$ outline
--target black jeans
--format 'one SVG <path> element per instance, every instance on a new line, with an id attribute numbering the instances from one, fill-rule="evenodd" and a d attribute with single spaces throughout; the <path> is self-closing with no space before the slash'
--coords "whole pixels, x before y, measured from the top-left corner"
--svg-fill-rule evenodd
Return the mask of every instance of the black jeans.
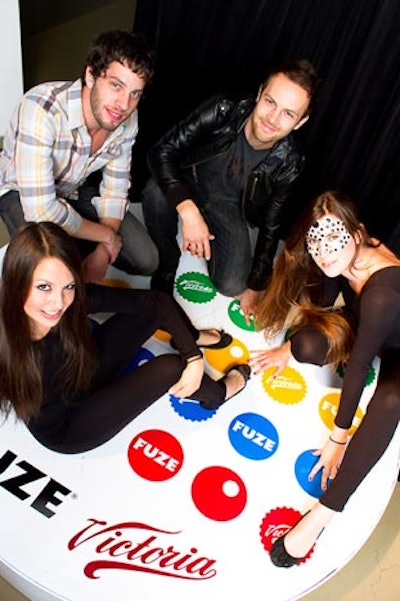
<path id="1" fill-rule="evenodd" d="M 241 213 L 239 203 L 219 203 L 214 199 L 207 203 L 195 198 L 211 233 L 216 237 L 211 243 L 211 258 L 208 264 L 209 276 L 220 293 L 227 296 L 235 296 L 247 288 L 247 280 L 252 266 L 251 246 L 248 226 Z M 178 229 L 178 217 L 177 212 L 171 209 L 163 193 L 154 180 L 149 180 L 143 192 L 143 211 L 146 225 L 159 250 L 160 261 L 157 273 L 160 277 L 168 280 L 174 277 L 181 254 L 176 238 Z"/>

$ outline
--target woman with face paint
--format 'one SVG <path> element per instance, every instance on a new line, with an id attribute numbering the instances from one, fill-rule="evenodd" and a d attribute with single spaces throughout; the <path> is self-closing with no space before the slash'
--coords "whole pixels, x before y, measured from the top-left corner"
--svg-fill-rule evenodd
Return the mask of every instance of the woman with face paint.
<path id="1" fill-rule="evenodd" d="M 309 475 L 310 481 L 321 469 L 323 493 L 316 505 L 286 534 L 275 541 L 270 554 L 272 562 L 279 567 L 290 567 L 299 563 L 307 554 L 335 513 L 343 510 L 347 501 L 387 448 L 397 427 L 400 414 L 400 260 L 378 240 L 370 237 L 358 217 L 354 204 L 338 192 L 328 191 L 318 197 L 302 221 L 289 236 L 277 261 L 272 280 L 256 314 L 258 324 L 265 329 L 267 339 L 281 332 L 284 327 L 290 326 L 290 337 L 281 347 L 268 350 L 253 351 L 249 362 L 255 375 L 275 365 L 275 376 L 281 372 L 292 356 L 298 361 L 320 365 L 345 363 L 346 367 L 338 410 L 333 427 L 323 447 L 314 452 L 319 458 Z M 371 363 L 377 354 L 382 359 L 376 389 L 361 424 L 350 441 L 349 432 Z M 333 306 L 340 292 L 345 305 L 339 309 Z"/>

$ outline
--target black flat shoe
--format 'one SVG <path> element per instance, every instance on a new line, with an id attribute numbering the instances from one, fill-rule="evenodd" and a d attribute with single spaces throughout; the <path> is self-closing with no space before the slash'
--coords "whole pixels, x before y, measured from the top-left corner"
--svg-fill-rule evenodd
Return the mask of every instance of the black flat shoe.
<path id="1" fill-rule="evenodd" d="M 239 372 L 243 379 L 244 383 L 242 387 L 235 393 L 225 400 L 225 402 L 231 400 L 235 396 L 244 390 L 251 375 L 251 367 L 247 364 L 236 364 L 229 369 L 225 374 L 222 379 L 224 381 L 228 374 L 235 370 Z"/>
<path id="2" fill-rule="evenodd" d="M 222 349 L 228 347 L 232 343 L 233 339 L 231 335 L 227 333 L 223 330 L 212 330 L 218 332 L 220 336 L 220 340 L 215 343 L 211 344 L 198 344 L 197 346 L 200 348 L 217 350 L 218 349 Z M 171 347 L 176 350 L 176 346 L 174 341 L 171 337 L 170 344 Z"/>
<path id="3" fill-rule="evenodd" d="M 303 557 L 299 558 L 296 558 L 290 555 L 286 550 L 284 544 L 285 535 L 278 538 L 274 543 L 270 551 L 270 558 L 273 564 L 277 567 L 289 568 L 300 563 L 303 559 Z"/>
<path id="4" fill-rule="evenodd" d="M 233 339 L 231 335 L 227 333 L 223 330 L 215 330 L 219 333 L 220 336 L 220 340 L 215 343 L 206 345 L 207 344 L 201 344 L 197 345 L 201 348 L 210 349 L 222 349 L 227 347 L 231 344 Z"/>
<path id="5" fill-rule="evenodd" d="M 294 557 L 288 553 L 284 545 L 285 538 L 290 531 L 301 522 L 301 521 L 310 511 L 305 512 L 299 519 L 289 530 L 286 534 L 276 540 L 272 546 L 270 553 L 270 557 L 273 564 L 277 567 L 289 568 L 300 563 L 307 557 L 311 550 L 311 548 L 305 556 L 298 558 Z M 322 533 L 324 529 L 323 527 L 316 539 L 317 540 Z"/>
<path id="6" fill-rule="evenodd" d="M 207 401 L 200 401 L 200 405 L 205 409 L 209 410 L 216 409 L 223 404 L 231 399 L 238 394 L 244 390 L 251 375 L 251 367 L 247 364 L 238 364 L 231 367 L 219 381 L 219 382 L 223 381 L 226 377 L 231 371 L 235 370 L 239 372 L 243 378 L 244 382 L 243 386 L 234 394 L 227 399 L 218 402 L 218 403 Z"/>

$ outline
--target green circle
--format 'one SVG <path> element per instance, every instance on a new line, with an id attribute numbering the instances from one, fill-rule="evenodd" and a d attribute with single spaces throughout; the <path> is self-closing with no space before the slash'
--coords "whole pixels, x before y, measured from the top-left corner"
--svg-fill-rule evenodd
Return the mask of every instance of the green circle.
<path id="1" fill-rule="evenodd" d="M 228 310 L 228 314 L 233 323 L 240 328 L 249 331 L 256 331 L 256 325 L 253 316 L 250 316 L 250 324 L 246 324 L 245 316 L 242 310 L 241 311 L 240 301 L 235 299 L 229 305 Z"/>
<path id="2" fill-rule="evenodd" d="M 216 289 L 208 276 L 204 274 L 196 272 L 187 272 L 179 276 L 176 281 L 176 287 L 179 294 L 186 300 L 196 303 L 205 303 L 211 301 L 216 295 Z"/>

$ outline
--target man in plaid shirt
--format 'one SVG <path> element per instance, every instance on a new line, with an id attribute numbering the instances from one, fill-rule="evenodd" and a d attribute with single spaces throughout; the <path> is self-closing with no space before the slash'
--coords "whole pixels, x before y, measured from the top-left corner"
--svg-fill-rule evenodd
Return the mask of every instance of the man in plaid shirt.
<path id="1" fill-rule="evenodd" d="M 23 221 L 49 221 L 57 223 L 76 239 L 83 256 L 86 280 L 92 282 L 101 281 L 110 263 L 132 274 L 152 273 L 158 266 L 158 251 L 143 225 L 129 211 L 128 191 L 130 186 L 131 151 L 138 131 L 137 107 L 145 87 L 153 76 L 153 55 L 142 35 L 119 31 L 101 33 L 93 42 L 89 50 L 82 79 L 74 82 L 53 82 L 41 84 L 28 91 L 15 111 L 5 135 L 2 153 L 0 157 L 0 213 L 11 236 Z"/>

